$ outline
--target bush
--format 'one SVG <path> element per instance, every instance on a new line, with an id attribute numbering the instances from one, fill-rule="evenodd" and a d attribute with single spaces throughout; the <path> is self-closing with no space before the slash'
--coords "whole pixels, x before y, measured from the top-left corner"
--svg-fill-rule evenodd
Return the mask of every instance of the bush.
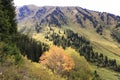
<path id="1" fill-rule="evenodd" d="M 0 57 L 1 57 L 0 61 L 1 63 L 4 62 L 10 62 L 6 60 L 12 60 L 12 58 L 14 62 L 12 63 L 17 64 L 22 60 L 20 53 L 20 52 L 16 46 L 15 44 L 9 43 L 4 44 L 6 43 L 0 43 L 1 47 L 0 48 L 1 51 L 0 52 L 1 52 Z"/>

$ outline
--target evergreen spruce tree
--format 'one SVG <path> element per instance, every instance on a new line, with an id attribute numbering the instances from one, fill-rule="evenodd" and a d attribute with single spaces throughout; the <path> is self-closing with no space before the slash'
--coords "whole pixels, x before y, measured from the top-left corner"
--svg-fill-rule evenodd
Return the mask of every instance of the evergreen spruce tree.
<path id="1" fill-rule="evenodd" d="M 13 1 L 14 0 L 0 0 L 0 33 L 5 34 L 12 34 L 17 33 L 17 26 L 15 18 L 16 17 L 14 4 Z"/>
<path id="2" fill-rule="evenodd" d="M 104 62 L 105 66 L 108 66 L 108 57 L 106 55 L 105 58 Z"/>
<path id="3" fill-rule="evenodd" d="M 2 0 L 0 0 L 0 33 L 8 33 L 8 28 L 9 30 L 7 19 L 4 17 L 6 17 L 4 13 L 5 13 L 3 10 Z"/>

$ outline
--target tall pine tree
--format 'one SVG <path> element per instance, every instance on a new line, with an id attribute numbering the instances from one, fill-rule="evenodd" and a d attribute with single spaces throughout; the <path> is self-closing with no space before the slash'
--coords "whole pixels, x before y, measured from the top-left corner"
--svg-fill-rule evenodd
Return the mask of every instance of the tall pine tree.
<path id="1" fill-rule="evenodd" d="M 0 33 L 7 34 L 9 33 L 9 25 L 8 20 L 5 15 L 4 13 L 5 13 L 3 10 L 2 0 L 0 0 Z"/>
<path id="2" fill-rule="evenodd" d="M 13 1 L 14 0 L 0 0 L 0 33 L 5 34 L 13 34 L 17 33 L 17 26 L 15 18 L 16 17 L 14 4 Z"/>

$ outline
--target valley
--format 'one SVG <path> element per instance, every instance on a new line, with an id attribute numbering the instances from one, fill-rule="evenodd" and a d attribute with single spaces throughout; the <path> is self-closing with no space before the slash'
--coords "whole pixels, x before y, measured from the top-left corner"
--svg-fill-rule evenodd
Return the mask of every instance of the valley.
<path id="1" fill-rule="evenodd" d="M 6 1 L 0 0 L 0 13 L 1 18 L 0 23 L 1 28 L 0 29 L 0 80 L 49 80 L 105 80 L 120 80 L 120 23 L 120 16 L 105 12 L 99 12 L 83 8 L 76 6 L 65 6 L 67 7 L 59 6 L 41 6 L 41 7 L 34 5 L 26 5 L 19 7 L 15 8 L 12 3 L 12 1 L 8 2 Z M 5 5 L 6 3 L 10 5 Z"/>

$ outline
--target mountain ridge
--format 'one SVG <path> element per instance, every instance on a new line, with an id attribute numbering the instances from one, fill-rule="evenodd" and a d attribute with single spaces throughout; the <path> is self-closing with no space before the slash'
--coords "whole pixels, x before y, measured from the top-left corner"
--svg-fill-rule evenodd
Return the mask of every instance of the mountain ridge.
<path id="1" fill-rule="evenodd" d="M 74 27 L 72 26 L 77 27 L 84 28 L 90 30 L 95 31 L 97 34 L 102 35 L 102 34 L 107 35 L 105 30 L 110 31 L 109 36 L 113 36 L 113 38 L 117 39 L 118 42 L 120 42 L 119 38 L 120 36 L 118 35 L 120 30 L 119 28 L 120 26 L 120 16 L 117 16 L 113 14 L 103 12 L 103 13 L 95 11 L 89 10 L 79 7 L 64 7 L 52 6 L 48 6 L 38 7 L 34 5 L 26 5 L 16 10 L 17 14 L 16 18 L 18 23 L 18 31 L 22 33 L 26 33 L 30 34 L 38 32 L 40 32 L 41 29 L 47 26 L 52 27 L 62 27 L 64 26 L 71 27 L 69 26 Z"/>
<path id="2" fill-rule="evenodd" d="M 22 23 L 20 22 L 25 21 L 23 22 L 24 26 L 26 21 L 27 24 L 28 19 L 32 21 L 29 24 L 32 22 L 33 24 L 35 23 L 39 23 L 39 25 L 44 26 L 55 26 L 60 27 L 64 25 L 75 24 L 79 25 L 80 27 L 84 27 L 88 26 L 96 28 L 100 28 L 106 26 L 115 26 L 119 25 L 120 21 L 120 16 L 116 16 L 116 15 L 104 12 L 103 13 L 90 10 L 85 9 L 80 7 L 64 7 L 52 6 L 48 6 L 38 7 L 31 5 L 26 5 L 16 10 L 17 12 L 17 16 L 16 16 L 18 23 L 18 26 L 20 26 L 19 23 Z"/>

